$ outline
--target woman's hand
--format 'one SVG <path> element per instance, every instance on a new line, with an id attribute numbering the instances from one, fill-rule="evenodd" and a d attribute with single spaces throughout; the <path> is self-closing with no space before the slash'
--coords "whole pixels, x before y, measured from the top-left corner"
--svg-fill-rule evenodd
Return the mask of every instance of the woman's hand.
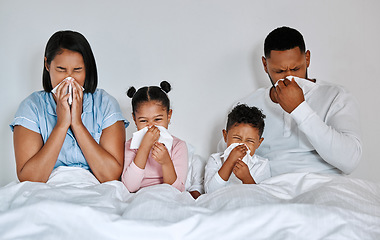
<path id="1" fill-rule="evenodd" d="M 68 101 L 70 94 L 66 92 L 68 88 L 70 83 L 69 81 L 65 81 L 65 82 L 59 85 L 55 94 L 53 95 L 56 101 L 57 106 L 56 108 L 57 118 L 57 122 L 56 126 L 59 127 L 63 127 L 61 128 L 67 129 L 70 127 L 71 123 L 71 118 L 70 107 L 68 103 Z"/>
<path id="2" fill-rule="evenodd" d="M 159 142 L 155 142 L 152 149 L 152 158 L 156 161 L 161 165 L 165 165 L 172 164 L 172 160 L 171 159 L 168 151 L 164 144 Z"/>
<path id="3" fill-rule="evenodd" d="M 71 84 L 72 84 L 72 96 L 71 115 L 71 126 L 73 127 L 84 124 L 82 122 L 82 121 L 81 117 L 83 105 L 83 94 L 82 87 L 77 81 L 73 80 Z"/>
<path id="4" fill-rule="evenodd" d="M 255 182 L 252 176 L 251 175 L 248 167 L 243 161 L 239 160 L 235 163 L 234 169 L 233 167 L 233 172 L 237 178 L 241 180 L 243 183 L 244 184 L 255 184 Z"/>

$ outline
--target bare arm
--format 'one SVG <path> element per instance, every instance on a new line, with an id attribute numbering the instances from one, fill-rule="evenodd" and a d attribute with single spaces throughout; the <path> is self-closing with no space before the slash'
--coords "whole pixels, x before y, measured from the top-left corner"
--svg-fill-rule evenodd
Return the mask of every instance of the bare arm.
<path id="1" fill-rule="evenodd" d="M 71 128 L 74 134 L 80 148 L 95 177 L 101 182 L 116 180 L 120 178 L 123 169 L 124 157 L 125 130 L 123 121 L 119 121 L 108 127 L 103 130 L 98 144 L 91 135 L 83 124 L 81 117 L 83 101 L 83 92 L 79 90 L 81 86 L 75 81 L 73 83 L 73 102 L 71 108 Z"/>
<path id="2" fill-rule="evenodd" d="M 53 169 L 58 157 L 66 136 L 67 131 L 70 125 L 70 109 L 67 100 L 69 96 L 65 91 L 68 85 L 67 83 L 59 85 L 55 97 L 57 104 L 56 110 L 57 114 L 57 122 L 45 144 L 40 134 L 21 126 L 14 126 L 14 145 L 17 173 L 18 177 L 20 181 L 25 181 L 46 182 L 48 179 Z"/>
<path id="3" fill-rule="evenodd" d="M 40 134 L 21 126 L 14 126 L 14 147 L 17 171 L 17 175 L 20 181 L 46 182 L 48 179 L 53 169 L 64 141 L 66 135 L 67 129 L 63 128 L 55 127 L 45 144 Z"/>
<path id="4" fill-rule="evenodd" d="M 173 163 L 172 162 L 166 165 L 162 165 L 163 178 L 163 182 L 171 185 L 172 184 L 176 181 L 177 177 L 176 171 L 175 171 Z"/>
<path id="5" fill-rule="evenodd" d="M 102 131 L 102 134 L 100 138 L 99 144 L 96 142 L 83 124 L 78 126 L 72 127 L 73 132 L 80 147 L 94 175 L 100 182 L 104 182 L 119 179 L 123 169 L 124 155 L 125 129 L 123 121 L 118 121 Z"/>

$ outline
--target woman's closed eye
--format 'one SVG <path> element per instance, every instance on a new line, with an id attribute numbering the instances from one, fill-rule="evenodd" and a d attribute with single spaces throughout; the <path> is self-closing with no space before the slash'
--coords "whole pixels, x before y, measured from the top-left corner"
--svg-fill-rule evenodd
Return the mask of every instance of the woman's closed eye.
<path id="1" fill-rule="evenodd" d="M 67 69 L 62 67 L 58 67 L 55 69 L 59 72 L 65 72 L 66 70 Z"/>

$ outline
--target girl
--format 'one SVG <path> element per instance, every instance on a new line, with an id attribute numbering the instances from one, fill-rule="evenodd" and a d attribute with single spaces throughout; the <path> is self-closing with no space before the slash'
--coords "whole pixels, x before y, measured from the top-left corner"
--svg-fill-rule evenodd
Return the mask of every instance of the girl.
<path id="1" fill-rule="evenodd" d="M 132 86 L 127 93 L 128 97 L 132 98 L 132 111 L 133 119 L 139 131 L 147 126 L 148 129 L 142 140 L 138 149 L 131 149 L 131 139 L 125 143 L 125 157 L 124 168 L 122 176 L 122 181 L 130 192 L 135 192 L 141 188 L 162 183 L 170 184 L 179 190 L 184 192 L 188 165 L 188 154 L 187 147 L 185 142 L 173 136 L 173 142 L 170 150 L 163 144 L 158 141 L 160 134 L 159 126 L 163 127 L 167 129 L 172 115 L 172 109 L 170 109 L 170 101 L 166 93 L 172 89 L 168 82 L 164 81 L 160 83 L 160 87 L 156 86 L 142 87 L 138 91 Z"/>
<path id="2" fill-rule="evenodd" d="M 103 90 L 97 89 L 97 71 L 94 57 L 90 45 L 81 33 L 70 31 L 59 31 L 52 35 L 46 46 L 44 58 L 43 81 L 43 91 L 34 92 L 21 103 L 10 128 L 14 131 L 14 145 L 17 173 L 19 181 L 29 181 L 46 182 L 54 169 L 61 166 L 79 167 L 90 170 L 100 182 L 119 179 L 123 168 L 123 153 L 125 138 L 125 129 L 129 124 L 122 115 L 117 101 Z M 67 92 L 70 86 L 72 94 Z"/>

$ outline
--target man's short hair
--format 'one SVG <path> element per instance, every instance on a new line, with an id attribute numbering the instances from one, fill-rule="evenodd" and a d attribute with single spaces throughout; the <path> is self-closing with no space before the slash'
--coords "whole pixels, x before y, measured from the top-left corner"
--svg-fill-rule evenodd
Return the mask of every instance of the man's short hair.
<path id="1" fill-rule="evenodd" d="M 231 110 L 231 111 L 228 115 L 226 130 L 229 131 L 230 128 L 234 126 L 242 123 L 251 125 L 253 127 L 258 129 L 260 138 L 261 138 L 262 135 L 264 130 L 265 125 L 264 120 L 266 116 L 262 113 L 262 111 L 255 107 L 249 107 L 248 105 L 244 104 L 239 104 Z"/>
<path id="2" fill-rule="evenodd" d="M 292 49 L 298 47 L 300 48 L 301 52 L 305 52 L 306 50 L 305 43 L 302 35 L 298 30 L 288 27 L 284 26 L 275 29 L 271 32 L 268 35 L 265 40 L 264 45 L 264 54 L 266 58 L 270 58 L 270 54 L 272 50 L 279 51 L 283 51 Z"/>

